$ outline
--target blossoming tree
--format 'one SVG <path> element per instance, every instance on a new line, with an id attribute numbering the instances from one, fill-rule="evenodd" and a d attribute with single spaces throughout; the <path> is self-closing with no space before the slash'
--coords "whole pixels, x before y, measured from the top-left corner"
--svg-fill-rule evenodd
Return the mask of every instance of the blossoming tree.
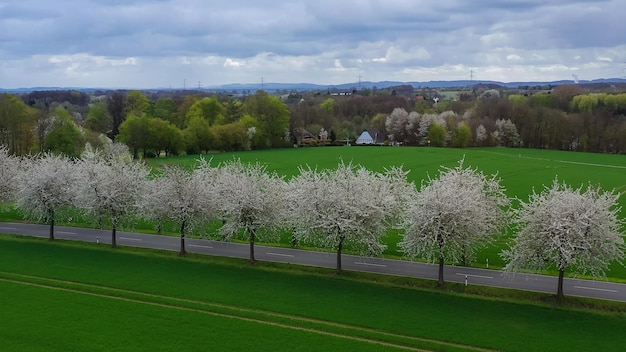
<path id="1" fill-rule="evenodd" d="M 383 252 L 386 246 L 381 239 L 390 227 L 399 207 L 400 194 L 407 194 L 406 190 L 413 189 L 406 180 L 406 173 L 397 167 L 385 173 L 376 173 L 364 168 L 341 162 L 336 169 L 317 170 L 309 168 L 300 168 L 300 173 L 289 182 L 289 193 L 290 215 L 297 238 L 325 248 L 332 248 L 336 250 L 336 270 L 339 274 L 342 270 L 341 254 L 346 244 L 363 255 L 377 255 Z"/>
<path id="2" fill-rule="evenodd" d="M 487 177 L 475 169 L 463 167 L 464 160 L 460 160 L 458 167 L 442 169 L 438 178 L 429 178 L 422 182 L 421 189 L 412 201 L 405 215 L 403 226 L 405 230 L 399 246 L 407 258 L 422 257 L 439 263 L 438 286 L 442 288 L 445 284 L 443 270 L 445 261 L 454 262 L 465 261 L 478 248 L 490 242 L 498 235 L 507 223 L 503 207 L 510 203 L 497 177 Z"/>
<path id="3" fill-rule="evenodd" d="M 15 199 L 16 194 L 18 187 L 17 185 L 19 168 L 20 164 L 20 159 L 11 155 L 6 147 L 0 145 L 0 205 L 11 202 Z"/>
<path id="4" fill-rule="evenodd" d="M 107 222 L 111 229 L 111 246 L 116 248 L 116 232 L 121 221 L 140 213 L 141 207 L 141 197 L 147 191 L 146 182 L 149 171 L 144 164 L 131 160 L 128 154 L 122 154 L 94 151 L 88 151 L 79 162 L 77 175 L 79 180 L 75 189 L 75 195 L 76 205 L 100 223 Z"/>
<path id="5" fill-rule="evenodd" d="M 564 298 L 563 285 L 564 274 L 567 269 L 580 274 L 590 274 L 594 276 L 603 276 L 605 270 L 612 261 L 624 259 L 624 236 L 621 231 L 622 223 L 618 216 L 619 208 L 617 203 L 619 196 L 612 192 L 604 192 L 600 188 L 589 185 L 585 188 L 581 187 L 575 189 L 555 179 L 552 185 L 546 188 L 540 193 L 532 192 L 527 203 L 522 201 L 519 208 L 515 210 L 513 223 L 517 226 L 518 233 L 511 247 L 500 254 L 508 261 L 505 271 L 518 271 L 523 268 L 534 270 L 555 268 L 559 271 L 557 293 L 557 299 Z"/>
<path id="6" fill-rule="evenodd" d="M 244 164 L 239 160 L 233 160 L 220 166 L 215 178 L 216 196 L 218 200 L 217 209 L 223 221 L 223 225 L 220 231 L 222 238 L 229 239 L 241 232 L 247 237 L 250 245 L 250 262 L 254 263 L 255 259 L 254 252 L 254 245 L 260 234 L 259 230 L 264 229 L 264 234 L 270 236 L 276 233 L 274 230 L 283 224 L 286 205 L 284 194 L 285 188 L 285 181 L 275 173 L 268 172 L 265 166 L 258 163 L 250 164 Z"/>
<path id="7" fill-rule="evenodd" d="M 206 164 L 206 166 L 187 171 L 178 166 L 165 166 L 160 176 L 152 181 L 151 186 L 146 195 L 146 208 L 148 217 L 173 220 L 179 224 L 180 244 L 179 255 L 186 255 L 185 240 L 185 234 L 195 226 L 200 226 L 215 216 L 216 211 L 215 206 L 216 200 L 212 193 L 214 186 L 211 181 L 211 175 L 215 172 Z"/>
<path id="8" fill-rule="evenodd" d="M 23 211 L 26 218 L 42 221 L 50 225 L 49 238 L 54 241 L 54 226 L 60 210 L 73 204 L 75 194 L 74 189 L 76 182 L 76 163 L 68 158 L 63 156 L 50 154 L 43 154 L 26 159 L 17 183 L 18 188 L 16 206 Z"/>

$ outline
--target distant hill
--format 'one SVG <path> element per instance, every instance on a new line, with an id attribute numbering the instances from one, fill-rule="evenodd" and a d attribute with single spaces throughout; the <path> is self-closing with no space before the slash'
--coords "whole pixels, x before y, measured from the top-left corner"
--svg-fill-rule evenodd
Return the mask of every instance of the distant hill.
<path id="1" fill-rule="evenodd" d="M 202 90 L 211 91 L 254 91 L 262 89 L 269 91 L 283 90 L 290 91 L 294 90 L 299 91 L 319 91 L 336 89 L 339 90 L 349 90 L 362 88 L 373 89 L 382 89 L 390 87 L 405 85 L 410 85 L 416 88 L 441 88 L 466 87 L 481 84 L 497 85 L 502 87 L 515 88 L 522 86 L 538 86 L 572 84 L 577 83 L 572 80 L 566 80 L 543 82 L 507 82 L 475 80 L 454 80 L 452 81 L 431 81 L 415 82 L 383 81 L 373 82 L 369 81 L 345 83 L 334 85 L 324 85 L 309 83 L 236 83 L 204 87 Z M 89 93 L 98 90 L 116 90 L 114 88 L 73 87 L 32 87 L 28 88 L 5 89 L 0 88 L 0 92 L 19 93 L 26 93 L 34 91 L 67 90 L 75 90 Z M 626 84 L 626 79 L 620 78 L 604 78 L 592 80 L 580 80 L 578 84 L 610 83 L 615 84 Z M 161 90 L 165 91 L 170 90 L 182 90 L 182 88 L 144 88 L 138 87 L 133 89 L 157 91 Z"/>
<path id="2" fill-rule="evenodd" d="M 511 82 L 467 80 L 455 80 L 451 81 L 427 81 L 417 82 L 383 81 L 373 82 L 369 81 L 355 82 L 332 85 L 323 85 L 308 83 L 272 83 L 234 84 L 218 85 L 209 87 L 209 89 L 230 91 L 234 90 L 238 91 L 245 90 L 257 90 L 261 89 L 268 90 L 324 90 L 333 89 L 348 90 L 358 88 L 364 88 L 371 89 L 375 88 L 382 89 L 390 87 L 405 85 L 410 85 L 416 88 L 440 88 L 463 87 L 479 84 L 489 84 L 503 86 L 501 87 L 516 88 L 522 86 L 541 86 L 552 85 L 575 84 L 574 80 L 565 80 L 545 82 Z M 607 79 L 582 80 L 577 83 L 581 84 L 606 83 L 626 83 L 626 79 L 618 78 L 611 78 Z"/>
<path id="3" fill-rule="evenodd" d="M 89 93 L 98 90 L 115 90 L 110 88 L 100 88 L 78 87 L 30 87 L 26 88 L 18 88 L 8 89 L 0 88 L 0 92 L 17 93 L 29 93 L 35 91 L 61 91 L 74 90 Z"/>

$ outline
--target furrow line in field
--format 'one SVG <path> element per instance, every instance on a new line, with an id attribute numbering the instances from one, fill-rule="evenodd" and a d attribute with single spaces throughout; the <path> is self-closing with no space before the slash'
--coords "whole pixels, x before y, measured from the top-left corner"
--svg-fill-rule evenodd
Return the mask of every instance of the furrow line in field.
<path id="1" fill-rule="evenodd" d="M 433 352 L 429 350 L 378 340 L 320 330 L 296 326 L 253 318 L 192 308 L 164 303 L 147 301 L 143 300 L 125 297 L 79 290 L 24 281 L 0 278 L 0 281 L 36 287 L 68 292 L 116 300 L 122 301 L 149 305 L 159 307 L 210 315 L 218 317 L 235 319 L 250 322 L 288 329 L 347 339 L 357 341 L 386 346 L 404 350 L 424 352 Z"/>
<path id="2" fill-rule="evenodd" d="M 374 334 L 382 337 L 402 339 L 419 343 L 424 343 L 482 352 L 491 352 L 495 350 L 451 342 L 392 333 L 369 328 L 311 318 L 302 317 L 294 315 L 228 305 L 226 304 L 214 303 L 129 290 L 99 285 L 20 274 L 4 272 L 0 272 L 0 280 L 52 289 L 55 289 L 78 293 L 153 305 L 198 312 L 214 315 L 233 318 L 292 329 L 305 331 L 379 344 L 408 350 L 423 351 L 428 351 L 414 347 L 381 340 L 344 334 L 336 333 L 324 330 L 285 324 L 277 322 L 231 314 L 186 307 L 167 303 L 149 301 L 137 298 L 133 298 L 99 292 L 85 291 L 85 289 L 103 290 L 121 294 L 141 296 L 149 298 L 199 305 L 209 308 L 228 310 L 243 313 L 261 315 L 271 318 L 285 319 L 300 323 L 316 324 L 326 328 L 336 328 L 350 330 L 356 332 Z M 49 284 L 26 281 L 24 279 L 36 280 L 65 285 L 83 287 L 84 289 L 55 286 L 54 284 Z M 19 278 L 7 278 L 6 275 Z"/>

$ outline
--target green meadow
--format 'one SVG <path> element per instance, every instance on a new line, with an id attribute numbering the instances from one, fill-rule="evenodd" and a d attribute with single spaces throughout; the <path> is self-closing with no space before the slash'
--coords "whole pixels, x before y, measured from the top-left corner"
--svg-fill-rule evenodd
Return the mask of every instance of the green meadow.
<path id="1" fill-rule="evenodd" d="M 369 169 L 380 171 L 392 166 L 402 166 L 409 171 L 408 178 L 418 184 L 424 179 L 436 176 L 441 167 L 455 167 L 460 160 L 464 158 L 464 165 L 477 168 L 487 175 L 497 174 L 506 188 L 510 196 L 525 199 L 534 188 L 540 190 L 543 185 L 550 184 L 555 177 L 574 186 L 587 183 L 598 184 L 607 190 L 613 189 L 622 193 L 626 192 L 626 155 L 620 155 L 584 153 L 547 150 L 498 148 L 456 149 L 447 148 L 403 147 L 341 146 L 337 147 L 281 149 L 270 150 L 212 154 L 168 158 L 146 159 L 149 166 L 157 167 L 162 164 L 177 164 L 192 167 L 200 157 L 211 160 L 213 165 L 234 159 L 240 159 L 245 162 L 259 162 L 266 165 L 268 169 L 288 178 L 298 173 L 298 166 L 308 166 L 319 169 L 336 167 L 341 160 L 364 166 Z M 622 197 L 621 204 L 626 206 L 626 198 Z"/>
<path id="2" fill-rule="evenodd" d="M 0 330 L 0 343 L 3 351 L 169 351 L 244 350 L 267 351 L 418 351 L 621 351 L 626 343 L 626 315 L 619 313 L 575 310 L 552 306 L 548 303 L 526 304 L 402 286 L 378 284 L 322 271 L 311 273 L 294 267 L 250 266 L 243 260 L 216 258 L 194 255 L 184 258 L 153 250 L 126 248 L 113 249 L 95 244 L 0 236 L 0 300 L 3 324 Z"/>

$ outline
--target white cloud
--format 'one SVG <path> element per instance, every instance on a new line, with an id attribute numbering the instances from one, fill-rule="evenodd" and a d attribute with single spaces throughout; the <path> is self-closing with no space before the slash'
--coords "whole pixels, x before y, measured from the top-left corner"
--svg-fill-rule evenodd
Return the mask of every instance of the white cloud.
<path id="1" fill-rule="evenodd" d="M 345 68 L 341 62 L 341 60 L 339 59 L 335 59 L 334 62 L 334 69 L 338 71 L 345 71 Z"/>
<path id="2" fill-rule="evenodd" d="M 506 58 L 507 60 L 513 62 L 519 62 L 523 61 L 522 57 L 516 54 L 510 54 L 506 56 Z"/>
<path id="3" fill-rule="evenodd" d="M 496 33 L 491 33 L 481 36 L 480 39 L 483 45 L 488 48 L 497 47 L 501 47 L 508 46 L 510 41 L 509 37 L 506 33 L 498 32 L 494 32 Z"/>
<path id="4" fill-rule="evenodd" d="M 230 59 L 232 58 L 227 58 L 224 63 L 223 66 L 229 68 L 239 68 L 245 66 L 245 61 L 241 61 Z"/>
<path id="5" fill-rule="evenodd" d="M 430 53 L 423 47 L 412 47 L 405 50 L 397 46 L 392 46 L 387 50 L 384 62 L 390 63 L 403 64 L 416 64 L 421 60 L 425 60 L 431 57 Z"/>

